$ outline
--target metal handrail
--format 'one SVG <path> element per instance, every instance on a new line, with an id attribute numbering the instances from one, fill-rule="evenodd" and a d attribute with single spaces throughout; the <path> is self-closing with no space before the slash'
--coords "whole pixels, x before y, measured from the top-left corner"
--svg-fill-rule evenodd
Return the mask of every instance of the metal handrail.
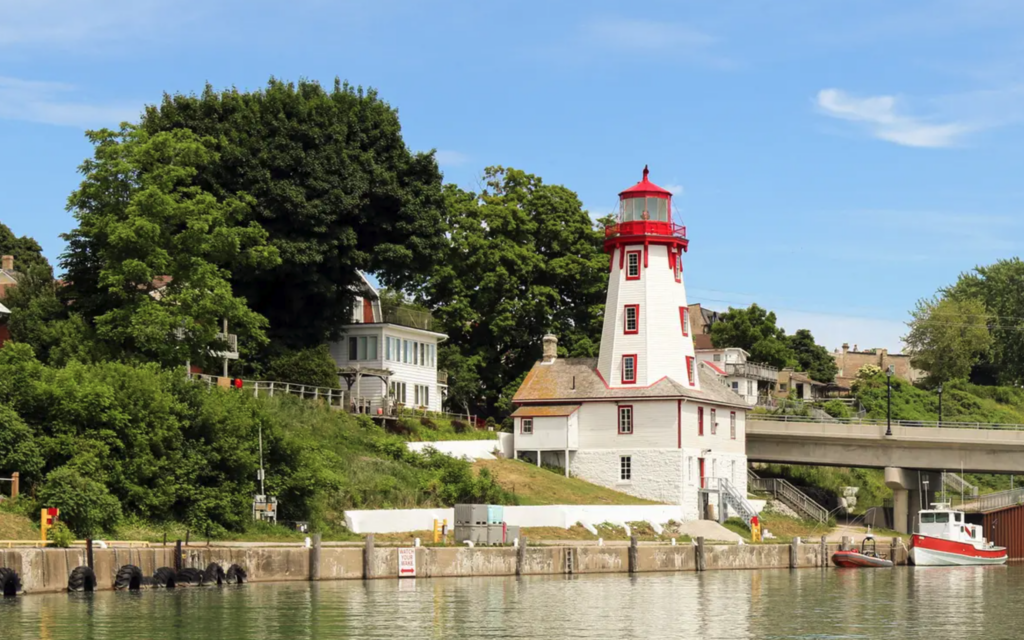
<path id="1" fill-rule="evenodd" d="M 1024 487 L 1007 490 L 965 499 L 958 506 L 962 511 L 981 512 L 987 511 L 1024 504 Z"/>
<path id="2" fill-rule="evenodd" d="M 789 507 L 803 513 L 810 518 L 819 522 L 827 522 L 830 513 L 796 486 L 782 478 L 764 478 L 752 477 L 748 476 L 748 487 L 753 488 L 758 491 L 772 494 L 774 498 L 780 499 Z"/>
<path id="3" fill-rule="evenodd" d="M 757 421 L 794 423 L 845 424 L 853 425 L 886 426 L 889 422 L 884 419 L 844 418 L 836 418 L 829 421 L 820 420 L 810 416 L 779 415 L 752 413 L 747 419 Z M 972 429 L 1013 430 L 1024 430 L 1024 424 L 1006 423 L 962 422 L 943 421 L 940 423 L 932 421 L 891 420 L 891 426 L 910 427 L 932 427 Z"/>

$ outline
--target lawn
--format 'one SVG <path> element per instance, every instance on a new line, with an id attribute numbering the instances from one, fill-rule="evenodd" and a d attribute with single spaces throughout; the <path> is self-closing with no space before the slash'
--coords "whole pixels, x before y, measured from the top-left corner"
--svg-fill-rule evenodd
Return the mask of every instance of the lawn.
<path id="1" fill-rule="evenodd" d="M 660 503 L 639 498 L 596 485 L 576 478 L 567 478 L 562 474 L 521 461 L 506 459 L 479 460 L 474 463 L 476 470 L 487 468 L 503 488 L 514 493 L 520 505 L 647 505 Z"/>

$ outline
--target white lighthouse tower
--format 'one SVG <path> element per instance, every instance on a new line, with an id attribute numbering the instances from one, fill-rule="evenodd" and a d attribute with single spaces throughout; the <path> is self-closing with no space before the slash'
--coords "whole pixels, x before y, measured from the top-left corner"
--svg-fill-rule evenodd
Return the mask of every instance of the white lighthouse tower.
<path id="1" fill-rule="evenodd" d="M 683 275 L 683 256 L 688 247 L 685 227 L 672 222 L 672 193 L 649 181 L 645 166 L 642 181 L 620 193 L 620 204 L 617 222 L 606 230 L 605 251 L 611 254 L 611 261 L 598 371 L 609 387 L 647 387 L 664 378 L 699 389 L 699 385 Z"/>

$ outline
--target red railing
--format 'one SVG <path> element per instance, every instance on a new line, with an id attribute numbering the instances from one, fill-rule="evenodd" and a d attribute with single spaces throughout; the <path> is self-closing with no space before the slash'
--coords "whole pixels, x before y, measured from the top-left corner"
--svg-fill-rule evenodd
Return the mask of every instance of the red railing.
<path id="1" fill-rule="evenodd" d="M 640 220 L 624 222 L 610 225 L 604 230 L 606 238 L 621 236 L 646 235 L 656 235 L 671 236 L 686 239 L 686 227 L 669 222 Z"/>

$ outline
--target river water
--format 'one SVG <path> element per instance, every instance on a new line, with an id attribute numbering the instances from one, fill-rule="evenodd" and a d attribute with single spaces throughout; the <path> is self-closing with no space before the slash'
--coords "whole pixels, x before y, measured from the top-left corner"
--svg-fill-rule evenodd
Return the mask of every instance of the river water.
<path id="1" fill-rule="evenodd" d="M 234 587 L 38 595 L 0 600 L 0 639 L 86 640 L 116 638 L 213 640 L 219 638 L 300 640 L 316 638 L 411 638 L 458 640 L 474 638 L 587 639 L 645 638 L 761 639 L 888 638 L 894 640 L 989 639 L 1024 638 L 1024 566 L 1003 567 L 822 570 L 818 569 L 624 575 L 597 575 L 573 577 L 485 578 L 257 584 Z"/>

